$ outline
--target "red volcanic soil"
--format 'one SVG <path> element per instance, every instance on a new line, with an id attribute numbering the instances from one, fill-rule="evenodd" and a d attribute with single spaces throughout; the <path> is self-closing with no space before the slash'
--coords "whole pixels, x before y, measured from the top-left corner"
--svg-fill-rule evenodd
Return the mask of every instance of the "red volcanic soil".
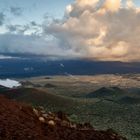
<path id="1" fill-rule="evenodd" d="M 66 115 L 61 112 L 55 113 L 57 114 L 51 113 L 47 113 L 40 109 L 34 109 L 31 107 L 27 105 L 23 104 L 17 102 L 6 98 L 2 96 L 0 96 L 0 140 L 125 140 L 127 139 L 123 138 L 117 134 L 110 130 L 104 131 L 98 131 L 93 128 L 88 124 L 83 124 L 85 125 L 79 124 L 75 124 L 69 121 L 69 120 Z"/>

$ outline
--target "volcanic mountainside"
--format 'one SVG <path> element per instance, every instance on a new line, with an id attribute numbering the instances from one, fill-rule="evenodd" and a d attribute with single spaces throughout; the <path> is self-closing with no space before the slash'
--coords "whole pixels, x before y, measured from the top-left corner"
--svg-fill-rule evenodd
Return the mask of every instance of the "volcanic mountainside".
<path id="1" fill-rule="evenodd" d="M 89 124 L 88 123 L 82 124 L 76 124 L 70 121 L 68 118 L 64 113 L 60 112 L 56 113 L 46 112 L 40 107 L 37 109 L 25 104 L 5 98 L 4 96 L 0 96 L 0 140 L 127 140 L 111 130 L 102 131 L 96 130 Z"/>

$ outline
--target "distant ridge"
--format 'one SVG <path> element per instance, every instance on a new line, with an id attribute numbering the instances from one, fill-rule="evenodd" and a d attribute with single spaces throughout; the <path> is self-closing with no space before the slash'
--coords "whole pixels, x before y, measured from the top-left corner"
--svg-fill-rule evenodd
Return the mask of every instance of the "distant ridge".
<path id="1" fill-rule="evenodd" d="M 118 87 L 103 87 L 99 89 L 86 95 L 87 98 L 98 98 L 111 96 L 116 95 L 120 95 L 124 94 L 125 91 L 123 90 Z"/>

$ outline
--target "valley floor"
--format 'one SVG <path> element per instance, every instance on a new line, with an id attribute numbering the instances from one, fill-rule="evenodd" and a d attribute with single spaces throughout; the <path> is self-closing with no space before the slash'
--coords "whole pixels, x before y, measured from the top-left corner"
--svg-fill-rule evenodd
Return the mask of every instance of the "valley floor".
<path id="1" fill-rule="evenodd" d="M 12 98 L 32 104 L 34 106 L 43 106 L 46 110 L 53 111 L 57 111 L 61 110 L 69 114 L 71 120 L 78 122 L 89 122 L 93 124 L 96 129 L 105 129 L 112 128 L 116 131 L 120 133 L 128 138 L 128 140 L 140 140 L 140 74 L 129 74 L 121 75 L 117 74 L 115 75 L 106 75 L 84 76 L 75 76 L 71 75 L 67 76 L 46 76 L 29 78 L 19 79 L 23 85 L 22 90 L 20 89 L 19 93 L 28 93 L 26 94 L 20 94 L 20 96 L 14 96 L 10 98 Z"/>

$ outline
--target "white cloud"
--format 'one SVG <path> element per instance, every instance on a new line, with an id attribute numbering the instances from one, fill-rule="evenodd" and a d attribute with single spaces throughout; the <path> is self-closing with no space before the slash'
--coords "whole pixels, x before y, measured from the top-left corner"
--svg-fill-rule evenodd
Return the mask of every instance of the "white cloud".
<path id="1" fill-rule="evenodd" d="M 99 3 L 99 0 L 76 0 L 76 4 L 82 7 L 89 6 L 97 4 L 98 1 Z"/>
<path id="2" fill-rule="evenodd" d="M 19 57 L 14 57 L 10 56 L 0 55 L 0 60 L 3 59 L 17 59 Z"/>
<path id="3" fill-rule="evenodd" d="M 3 86 L 10 88 L 17 87 L 21 86 L 21 85 L 18 81 L 7 79 L 5 80 L 0 80 L 0 85 Z"/>
<path id="4" fill-rule="evenodd" d="M 121 6 L 121 0 L 106 0 L 103 6 L 105 9 L 106 10 L 108 10 L 112 12 L 115 12 L 119 10 Z"/>
<path id="5" fill-rule="evenodd" d="M 129 8 L 136 8 L 135 5 L 132 0 L 127 0 L 126 2 L 126 6 Z"/>

